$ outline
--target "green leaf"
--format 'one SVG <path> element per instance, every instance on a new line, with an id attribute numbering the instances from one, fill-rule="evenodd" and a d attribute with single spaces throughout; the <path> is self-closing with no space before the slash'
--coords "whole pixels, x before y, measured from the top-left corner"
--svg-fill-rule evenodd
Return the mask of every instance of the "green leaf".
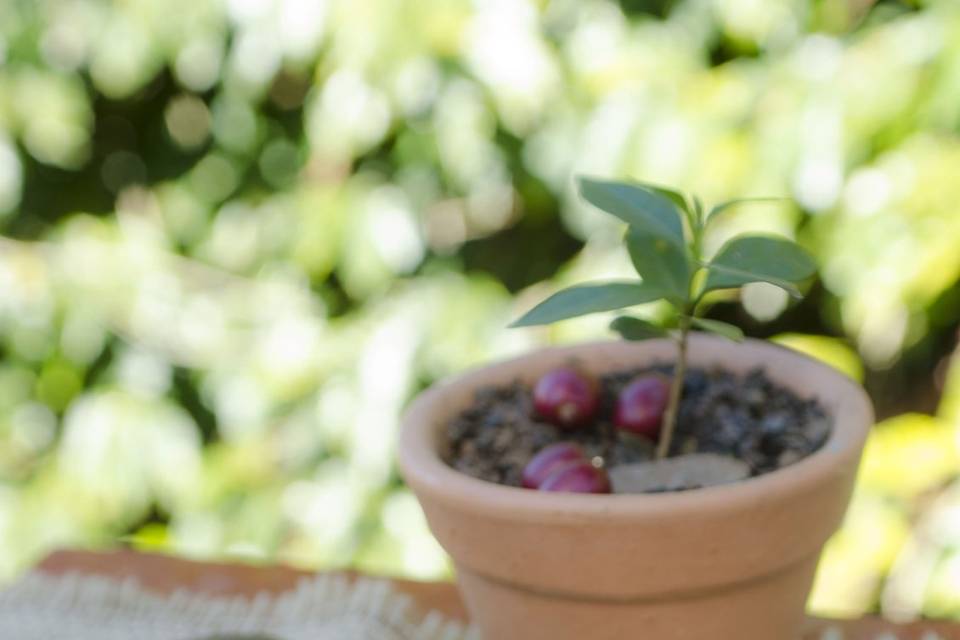
<path id="1" fill-rule="evenodd" d="M 684 195 L 677 191 L 651 183 L 641 182 L 634 183 L 641 187 L 654 192 L 669 199 L 681 210 L 689 212 L 691 210 L 688 202 Z"/>
<path id="2" fill-rule="evenodd" d="M 664 328 L 644 320 L 629 316 L 620 316 L 613 320 L 610 325 L 610 329 L 616 332 L 622 337 L 627 340 L 636 341 L 663 337 L 669 335 L 667 330 Z"/>
<path id="3" fill-rule="evenodd" d="M 816 266 L 809 254 L 795 243 L 785 238 L 769 236 L 741 236 L 733 239 L 723 246 L 717 255 L 708 265 L 708 273 L 704 287 L 704 291 L 738 287 L 751 282 L 767 282 L 782 288 L 795 297 L 800 297 L 800 293 L 794 283 L 804 280 L 815 274 Z"/>
<path id="4" fill-rule="evenodd" d="M 752 197 L 748 198 L 733 199 L 714 206 L 710 211 L 707 217 L 707 221 L 711 221 L 717 216 L 723 212 L 744 204 L 756 203 L 783 202 L 787 201 L 787 198 L 777 197 Z"/>
<path id="5" fill-rule="evenodd" d="M 678 246 L 666 240 L 636 229 L 630 229 L 625 239 L 632 263 L 644 282 L 662 292 L 664 296 L 672 301 L 682 304 L 689 299 L 692 269 L 685 245 Z"/>
<path id="6" fill-rule="evenodd" d="M 693 325 L 703 330 L 723 337 L 736 342 L 742 342 L 745 338 L 743 331 L 738 327 L 729 323 L 701 318 L 693 317 L 691 320 Z"/>
<path id="7" fill-rule="evenodd" d="M 672 200 L 647 188 L 629 183 L 600 181 L 588 178 L 580 178 L 580 191 L 583 198 L 600 209 L 617 217 L 626 222 L 636 229 L 658 238 L 662 238 L 678 246 L 684 246 L 684 236 L 682 220 L 676 206 Z"/>
<path id="8" fill-rule="evenodd" d="M 671 200 L 686 218 L 690 229 L 695 229 L 699 223 L 699 220 L 696 213 L 685 196 L 677 191 L 651 183 L 641 182 L 634 183 L 639 186 L 654 192 Z"/>
<path id="9" fill-rule="evenodd" d="M 703 204 L 701 200 L 698 196 L 694 195 L 693 197 L 694 203 L 694 213 L 700 227 L 704 225 L 705 221 L 704 212 L 704 208 Z"/>
<path id="10" fill-rule="evenodd" d="M 581 285 L 569 288 L 556 293 L 532 309 L 509 326 L 518 327 L 548 324 L 562 320 L 598 312 L 614 310 L 650 302 L 663 298 L 663 293 L 644 283 L 628 282 L 608 282 Z"/>

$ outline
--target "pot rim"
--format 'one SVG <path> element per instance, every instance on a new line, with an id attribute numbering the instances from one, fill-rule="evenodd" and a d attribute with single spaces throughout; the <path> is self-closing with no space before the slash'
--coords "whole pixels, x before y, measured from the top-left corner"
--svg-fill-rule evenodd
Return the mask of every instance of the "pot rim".
<path id="1" fill-rule="evenodd" d="M 750 339 L 738 344 L 711 335 L 691 334 L 690 365 L 697 366 L 718 365 L 740 373 L 762 367 L 777 384 L 796 390 L 802 380 L 803 395 L 817 398 L 833 418 L 833 428 L 827 442 L 816 452 L 790 466 L 740 482 L 680 492 L 645 494 L 611 494 L 605 495 L 541 492 L 484 481 L 449 467 L 439 456 L 441 424 L 466 405 L 449 403 L 452 396 L 466 394 L 467 398 L 484 385 L 515 380 L 521 371 L 545 369 L 534 362 L 560 362 L 607 354 L 623 356 L 626 351 L 637 363 L 673 360 L 674 344 L 668 340 L 653 340 L 637 343 L 608 340 L 561 347 L 546 347 L 520 356 L 475 368 L 429 388 L 414 401 L 403 416 L 399 444 L 399 460 L 403 476 L 414 491 L 457 508 L 528 521 L 565 523 L 588 519 L 621 520 L 746 508 L 762 500 L 789 500 L 816 487 L 856 463 L 875 417 L 872 404 L 860 385 L 832 367 L 796 351 L 766 341 Z M 725 356 L 734 356 L 739 366 L 733 368 Z"/>

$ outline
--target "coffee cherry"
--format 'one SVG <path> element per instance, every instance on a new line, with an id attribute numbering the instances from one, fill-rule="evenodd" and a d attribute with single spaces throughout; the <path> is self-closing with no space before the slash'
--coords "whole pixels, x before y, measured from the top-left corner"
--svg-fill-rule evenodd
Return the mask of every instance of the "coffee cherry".
<path id="1" fill-rule="evenodd" d="M 536 412 L 542 417 L 556 426 L 566 429 L 571 429 L 583 425 L 593 419 L 599 407 L 599 395 L 597 386 L 591 378 L 573 368 L 566 367 L 553 370 L 540 378 L 533 390 L 533 399 Z"/>
<path id="2" fill-rule="evenodd" d="M 659 436 L 664 414 L 668 404 L 670 390 L 668 381 L 660 376 L 652 375 L 635 379 L 621 391 L 618 398 L 614 418 L 615 426 L 625 431 L 655 439 Z"/>
<path id="3" fill-rule="evenodd" d="M 605 470 L 596 468 L 586 460 L 577 462 L 571 462 L 557 469 L 546 478 L 539 487 L 539 491 L 603 494 L 612 492 L 609 478 Z"/>
<path id="4" fill-rule="evenodd" d="M 544 480 L 560 467 L 564 466 L 576 461 L 585 461 L 584 452 L 574 443 L 561 442 L 546 447 L 533 456 L 524 469 L 522 476 L 522 483 L 525 488 L 538 489 Z"/>

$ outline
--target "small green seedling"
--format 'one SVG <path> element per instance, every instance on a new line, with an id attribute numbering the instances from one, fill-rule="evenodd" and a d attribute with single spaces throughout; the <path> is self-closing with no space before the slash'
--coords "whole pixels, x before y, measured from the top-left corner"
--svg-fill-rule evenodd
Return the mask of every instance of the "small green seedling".
<path id="1" fill-rule="evenodd" d="M 740 328 L 703 317 L 705 296 L 713 291 L 736 289 L 753 282 L 765 282 L 778 286 L 799 299 L 801 295 L 797 284 L 816 274 L 816 264 L 804 250 L 787 238 L 765 235 L 741 235 L 730 240 L 709 260 L 703 254 L 703 239 L 712 223 L 724 212 L 742 203 L 777 199 L 762 198 L 734 200 L 718 204 L 707 212 L 697 197 L 689 198 L 675 191 L 650 185 L 580 178 L 579 184 L 582 197 L 589 203 L 627 223 L 625 243 L 640 280 L 590 283 L 560 291 L 535 307 L 510 326 L 517 327 L 542 325 L 596 312 L 611 311 L 661 300 L 668 302 L 672 313 L 663 327 L 625 314 L 613 320 L 610 327 L 625 339 L 638 340 L 669 336 L 677 342 L 676 366 L 657 452 L 658 458 L 666 458 L 670 451 L 687 367 L 688 337 L 694 327 L 739 342 L 744 337 Z"/>

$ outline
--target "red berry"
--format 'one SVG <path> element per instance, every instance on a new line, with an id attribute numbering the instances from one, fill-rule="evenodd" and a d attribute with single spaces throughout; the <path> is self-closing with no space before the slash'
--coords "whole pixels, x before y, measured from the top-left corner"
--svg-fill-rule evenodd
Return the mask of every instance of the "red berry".
<path id="1" fill-rule="evenodd" d="M 541 491 L 603 494 L 611 492 L 611 485 L 606 471 L 595 467 L 586 460 L 576 462 L 571 462 L 557 469 L 546 478 L 539 487 Z"/>
<path id="2" fill-rule="evenodd" d="M 575 369 L 567 367 L 556 369 L 544 375 L 536 384 L 533 391 L 534 406 L 539 415 L 559 427 L 568 429 L 583 425 L 594 417 L 599 407 L 599 395 L 596 384 L 592 379 Z"/>
<path id="3" fill-rule="evenodd" d="M 522 483 L 525 488 L 534 489 L 539 488 L 543 482 L 553 471 L 574 461 L 584 461 L 585 457 L 580 447 L 572 443 L 561 442 L 546 447 L 533 456 L 524 469 L 522 476 Z"/>
<path id="4" fill-rule="evenodd" d="M 632 433 L 656 439 L 660 431 L 664 414 L 668 404 L 670 390 L 668 381 L 660 376 L 653 375 L 634 379 L 619 395 L 615 412 L 614 421 L 618 428 Z"/>

